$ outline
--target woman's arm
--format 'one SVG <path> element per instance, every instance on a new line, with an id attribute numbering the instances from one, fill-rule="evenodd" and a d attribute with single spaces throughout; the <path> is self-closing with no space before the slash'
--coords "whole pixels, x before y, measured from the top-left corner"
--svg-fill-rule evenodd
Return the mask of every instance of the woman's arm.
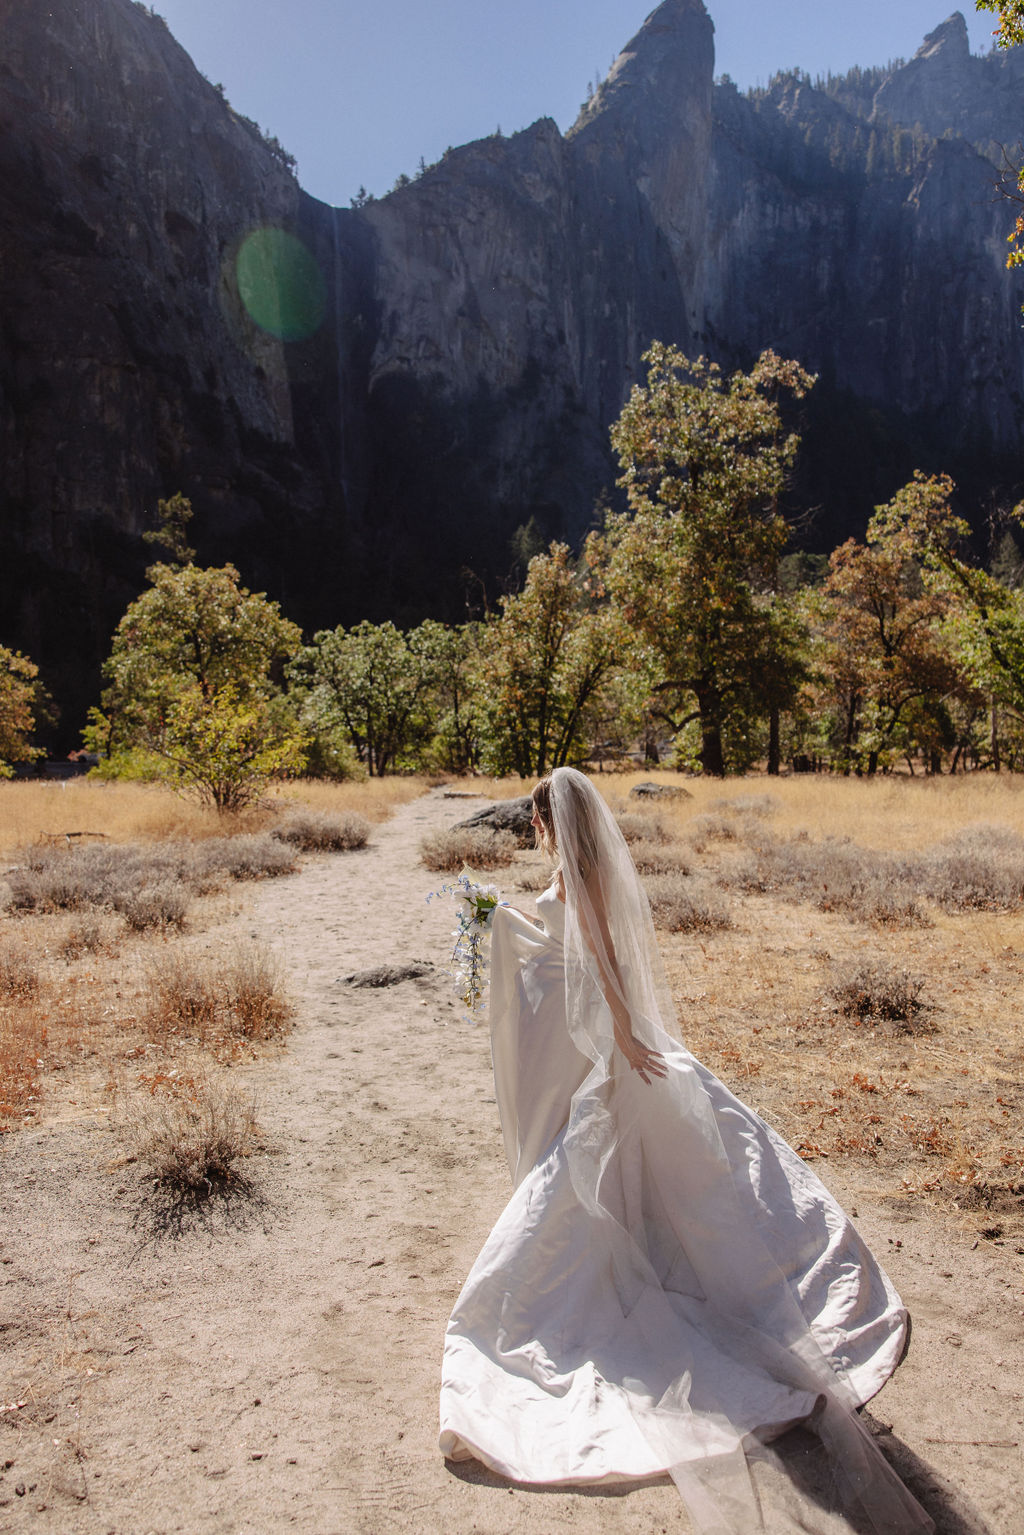
<path id="1" fill-rule="evenodd" d="M 668 1073 L 662 1054 L 648 1047 L 634 1035 L 629 1011 L 625 1001 L 625 987 L 607 920 L 599 879 L 595 871 L 585 883 L 585 897 L 580 906 L 580 924 L 583 937 L 595 959 L 604 996 L 613 1018 L 615 1044 L 625 1057 L 631 1069 L 636 1071 L 648 1085 L 653 1077 L 664 1077 Z M 596 933 L 591 928 L 591 910 Z"/>

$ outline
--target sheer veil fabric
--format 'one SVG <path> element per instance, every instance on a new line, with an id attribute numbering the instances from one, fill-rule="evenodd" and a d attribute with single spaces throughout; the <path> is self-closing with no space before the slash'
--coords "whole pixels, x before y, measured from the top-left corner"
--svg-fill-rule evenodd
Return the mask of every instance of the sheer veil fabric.
<path id="1" fill-rule="evenodd" d="M 441 1396 L 441 1450 L 454 1459 L 475 1456 L 515 1481 L 585 1484 L 671 1474 L 700 1535 L 749 1535 L 764 1528 L 747 1462 L 795 1422 L 808 1423 L 828 1451 L 833 1503 L 860 1528 L 884 1535 L 931 1531 L 932 1522 L 889 1466 L 855 1411 L 883 1385 L 901 1357 L 908 1320 L 896 1293 L 841 1209 L 798 1156 L 674 1037 L 674 1012 L 645 893 L 616 821 L 589 780 L 569 768 L 551 777 L 550 807 L 565 891 L 564 905 L 551 890 L 538 900 L 545 932 L 509 908 L 496 912 L 492 941 L 491 1025 L 496 1094 L 515 1191 L 468 1278 L 447 1329 Z M 626 1009 L 635 1036 L 664 1056 L 668 1075 L 647 1082 L 631 1069 L 614 1042 L 614 1018 Z"/>

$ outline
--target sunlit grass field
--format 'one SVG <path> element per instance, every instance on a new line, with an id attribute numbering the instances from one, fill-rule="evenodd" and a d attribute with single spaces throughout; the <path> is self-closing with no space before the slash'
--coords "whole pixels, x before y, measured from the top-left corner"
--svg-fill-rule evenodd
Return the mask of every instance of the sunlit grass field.
<path id="1" fill-rule="evenodd" d="M 374 822 L 386 819 L 393 809 L 425 791 L 426 780 L 416 777 L 388 777 L 364 782 L 299 780 L 273 787 L 261 805 L 235 815 L 220 815 L 160 785 L 75 779 L 61 782 L 35 781 L 0 781 L 0 852 L 7 852 L 42 838 L 106 838 L 116 842 L 221 836 L 243 830 L 252 832 L 272 823 L 276 813 L 297 803 L 318 810 L 338 812 L 356 811 Z"/>
<path id="2" fill-rule="evenodd" d="M 887 1199 L 931 1202 L 995 1241 L 1024 1239 L 1024 1090 L 1020 1066 L 1024 1010 L 1024 781 L 1005 775 L 933 779 L 752 776 L 722 783 L 650 771 L 594 777 L 622 821 L 648 883 L 677 1010 L 679 1037 L 812 1162 L 845 1165 Z M 154 786 L 91 783 L 0 783 L 0 847 L 10 869 L 26 848 L 139 846 L 170 914 L 164 924 L 137 931 L 118 909 L 0 911 L 0 1128 L 35 1122 L 53 1085 L 69 1071 L 89 1077 L 93 1097 L 130 1065 L 140 1079 L 167 1082 L 168 1061 L 184 1048 L 178 1035 L 154 1024 L 148 1000 L 153 962 L 240 908 L 239 880 L 285 872 L 270 829 L 301 805 L 319 814 L 360 815 L 375 823 L 431 787 L 466 799 L 467 814 L 483 800 L 527 793 L 529 781 L 389 779 L 350 783 L 295 782 L 274 790 L 263 805 L 237 817 L 219 817 Z M 176 925 L 162 870 L 180 854 L 185 872 L 207 868 L 207 839 L 229 836 L 240 854 L 216 888 L 189 890 L 187 918 Z M 537 890 L 548 877 L 542 855 L 524 851 L 494 875 L 505 889 Z M 225 1026 L 209 1046 L 218 1059 L 265 1046 Z M 642 780 L 684 789 L 685 797 L 643 802 L 628 794 Z M 847 1005 L 851 987 L 865 990 L 864 1007 Z M 420 892 L 424 870 L 410 867 L 410 887 Z"/>

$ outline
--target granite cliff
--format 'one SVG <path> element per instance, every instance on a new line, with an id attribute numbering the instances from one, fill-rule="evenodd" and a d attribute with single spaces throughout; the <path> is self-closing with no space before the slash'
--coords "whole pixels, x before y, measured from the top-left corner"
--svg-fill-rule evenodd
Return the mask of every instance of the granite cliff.
<path id="1" fill-rule="evenodd" d="M 541 536 L 580 536 L 600 495 L 615 495 L 607 432 L 655 336 L 741 365 L 769 344 L 822 374 L 804 421 L 806 449 L 794 504 L 822 508 L 809 536 L 827 548 L 917 465 L 951 468 L 975 493 L 1008 489 L 1020 451 L 1023 353 L 1017 285 L 1003 271 L 1007 209 L 991 199 L 999 146 L 1024 138 L 1023 63 L 1015 54 L 973 59 L 962 16 L 950 17 L 906 65 L 816 82 L 794 73 L 747 97 L 713 78 L 713 28 L 700 0 L 666 0 L 646 21 L 566 136 L 551 121 L 456 149 L 403 189 L 358 209 L 334 210 L 305 195 L 277 152 L 198 73 L 157 16 L 129 0 L 6 0 L 0 71 L 0 636 L 34 654 L 60 697 L 71 741 L 118 615 L 139 586 L 148 555 L 140 535 L 158 496 L 182 490 L 194 499 L 200 558 L 235 560 L 249 583 L 271 592 L 304 625 L 461 611 L 467 570 L 492 583 L 508 572 L 510 536 L 532 519 Z M 307 264 L 289 272 L 280 246 L 252 246 L 265 231 L 283 231 Z"/>

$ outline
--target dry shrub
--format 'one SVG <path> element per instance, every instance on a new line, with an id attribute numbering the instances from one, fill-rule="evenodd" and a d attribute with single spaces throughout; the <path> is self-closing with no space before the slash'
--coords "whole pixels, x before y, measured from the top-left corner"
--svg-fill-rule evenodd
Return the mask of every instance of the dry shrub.
<path id="1" fill-rule="evenodd" d="M 658 928 L 671 932 L 718 932 L 732 927 L 732 919 L 727 905 L 717 893 L 702 881 L 685 878 L 679 873 L 656 875 L 644 881 L 651 907 L 653 919 Z"/>
<path id="2" fill-rule="evenodd" d="M 521 891 L 527 893 L 539 893 L 547 889 L 553 883 L 554 875 L 551 866 L 516 868 L 515 873 L 515 885 Z"/>
<path id="3" fill-rule="evenodd" d="M 220 979 L 209 958 L 180 950 L 172 950 L 150 966 L 148 977 L 151 993 L 147 1022 L 149 1031 L 154 1038 L 183 1037 L 205 1044 L 216 1031 L 220 994 Z"/>
<path id="4" fill-rule="evenodd" d="M 630 849 L 637 871 L 644 875 L 672 874 L 685 875 L 689 873 L 691 864 L 690 850 L 677 844 L 665 845 L 643 841 L 633 842 Z"/>
<path id="5" fill-rule="evenodd" d="M 850 918 L 888 926 L 931 925 L 920 900 L 929 898 L 947 912 L 974 910 L 1012 910 L 1024 903 L 1024 838 L 1004 826 L 978 826 L 965 829 L 923 854 L 895 854 L 861 848 L 846 838 L 813 842 L 805 835 L 779 841 L 750 824 L 732 826 L 732 836 L 742 839 L 750 853 L 719 872 L 719 882 L 747 891 L 776 892 L 814 905 L 822 911 L 842 913 Z M 695 819 L 693 840 L 698 852 L 722 837 L 722 827 L 706 816 Z"/>
<path id="6" fill-rule="evenodd" d="M 946 911 L 1013 909 L 1024 902 L 1024 838 L 1006 827 L 995 825 L 978 825 L 965 829 L 937 845 L 921 862 L 920 877 L 930 896 Z"/>
<path id="7" fill-rule="evenodd" d="M 924 1006 L 921 1000 L 924 981 L 883 961 L 861 962 L 838 972 L 828 989 L 828 994 L 843 1016 L 862 1020 L 873 1019 L 889 1021 L 909 1026 L 915 1023 Z"/>
<path id="8" fill-rule="evenodd" d="M 57 952 L 69 963 L 76 961 L 85 953 L 97 954 L 105 947 L 106 935 L 101 921 L 88 919 L 72 923 L 57 943 Z"/>
<path id="9" fill-rule="evenodd" d="M 630 810 L 624 810 L 616 813 L 616 819 L 620 832 L 627 843 L 632 844 L 637 842 L 664 843 L 670 839 L 663 818 L 656 813 Z"/>
<path id="10" fill-rule="evenodd" d="M 294 850 L 284 846 L 272 833 L 250 833 L 206 842 L 199 847 L 209 868 L 221 871 L 235 880 L 254 880 L 279 877 L 293 873 L 297 866 Z"/>
<path id="11" fill-rule="evenodd" d="M 26 1001 L 35 996 L 39 989 L 39 976 L 37 968 L 26 949 L 5 940 L 0 942 L 0 1000 Z"/>
<path id="12" fill-rule="evenodd" d="M 269 833 L 250 833 L 195 842 L 157 844 L 85 846 L 70 848 L 42 844 L 21 851 L 19 864 L 7 874 L 12 909 L 24 912 L 50 912 L 62 910 L 104 909 L 122 912 L 133 926 L 180 925 L 184 915 L 174 916 L 175 904 L 169 893 L 156 898 L 154 892 L 170 892 L 173 888 L 201 895 L 219 887 L 226 878 L 253 879 L 290 874 L 295 868 L 295 854 Z"/>
<path id="13" fill-rule="evenodd" d="M 920 864 L 903 856 L 891 857 L 862 849 L 844 838 L 812 842 L 804 835 L 778 841 L 759 826 L 748 827 L 744 837 L 746 852 L 717 871 L 719 884 L 748 893 L 776 893 L 798 901 L 804 901 L 822 911 L 840 913 L 853 920 L 888 926 L 930 926 L 930 919 L 920 905 Z"/>
<path id="14" fill-rule="evenodd" d="M 774 795 L 765 793 L 744 795 L 733 797 L 719 797 L 711 802 L 711 810 L 725 814 L 745 818 L 766 819 L 776 814 L 780 807 L 779 799 Z"/>
<path id="15" fill-rule="evenodd" d="M 283 997 L 280 969 L 272 954 L 258 948 L 240 946 L 230 960 L 224 973 L 224 1004 L 232 1022 L 232 1032 L 248 1040 L 265 1041 L 282 1033 L 290 1021 L 292 1010 Z"/>
<path id="16" fill-rule="evenodd" d="M 420 859 L 429 870 L 440 872 L 457 872 L 466 864 L 481 870 L 507 866 L 511 863 L 518 848 L 517 838 L 511 833 L 483 828 L 453 828 L 428 834 L 420 843 Z"/>
<path id="17" fill-rule="evenodd" d="M 161 1076 L 149 1081 L 147 1095 L 135 1094 L 122 1108 L 120 1129 L 136 1159 L 148 1169 L 155 1182 L 179 1193 L 198 1194 L 212 1192 L 214 1185 L 238 1181 L 237 1163 L 251 1153 L 260 1138 L 253 1095 L 224 1079 L 201 1073 L 187 1077 Z"/>
<path id="18" fill-rule="evenodd" d="M 689 840 L 696 851 L 703 852 L 711 843 L 732 842 L 737 839 L 738 831 L 735 822 L 722 815 L 705 813 L 694 817 L 687 828 Z"/>
<path id="19" fill-rule="evenodd" d="M 338 851 L 358 849 L 366 845 L 371 829 L 370 822 L 363 816 L 354 812 L 340 814 L 304 809 L 299 809 L 290 812 L 274 830 L 273 834 L 277 839 L 292 844 L 305 851 Z"/>
<path id="20" fill-rule="evenodd" d="M 272 955 L 252 946 L 240 945 L 226 959 L 175 949 L 155 962 L 149 972 L 151 995 L 147 1024 L 151 1036 L 159 1040 L 186 1039 L 213 1049 L 233 1041 L 264 1042 L 282 1033 L 288 1025 L 292 1010 L 282 994 L 279 968 Z"/>
<path id="21" fill-rule="evenodd" d="M 137 932 L 174 927 L 180 930 L 184 925 L 190 901 L 188 894 L 182 887 L 166 884 L 144 888 L 122 898 L 116 905 L 132 931 Z"/>
<path id="22" fill-rule="evenodd" d="M 865 890 L 860 912 L 853 910 L 850 915 L 861 915 L 867 920 L 882 927 L 932 927 L 932 920 L 911 892 L 898 886 L 887 887 L 884 882 L 879 882 L 872 888 Z"/>

